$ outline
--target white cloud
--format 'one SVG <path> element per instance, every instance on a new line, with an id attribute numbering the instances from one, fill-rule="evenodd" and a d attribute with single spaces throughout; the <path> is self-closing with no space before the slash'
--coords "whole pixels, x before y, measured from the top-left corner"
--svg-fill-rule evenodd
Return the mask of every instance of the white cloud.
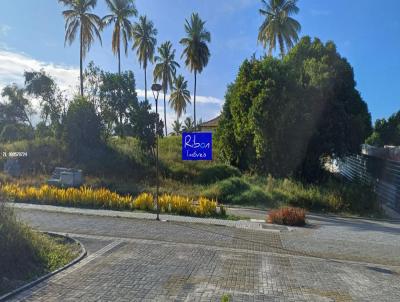
<path id="1" fill-rule="evenodd" d="M 224 101 L 225 100 L 210 96 L 198 96 L 200 95 L 196 96 L 196 103 L 209 104 L 213 104 L 222 106 L 224 103 Z M 143 98 L 145 97 L 145 90 L 139 89 L 137 89 L 137 93 L 138 97 Z M 148 99 L 154 99 L 153 94 L 153 93 L 150 89 L 149 91 L 148 89 L 147 94 Z M 159 98 L 159 100 L 163 100 L 163 95 L 164 94 L 160 93 Z M 167 94 L 166 97 L 167 100 L 169 100 L 170 96 L 170 94 Z M 193 95 L 192 98 L 193 100 Z"/>
<path id="2" fill-rule="evenodd" d="M 79 69 L 74 67 L 45 62 L 33 58 L 23 53 L 17 53 L 7 49 L 0 49 L 0 91 L 6 86 L 14 83 L 20 86 L 24 86 L 24 79 L 23 77 L 24 71 L 38 71 L 42 69 L 47 73 L 54 78 L 61 90 L 67 91 L 67 95 L 71 95 L 76 92 L 79 84 Z M 215 117 L 220 113 L 224 100 L 210 96 L 197 96 L 196 98 L 198 119 L 202 118 L 204 121 Z M 176 115 L 167 104 L 167 118 L 168 130 L 172 130 L 171 125 L 176 118 Z M 159 112 L 162 119 L 164 115 L 163 101 L 163 96 L 160 92 L 159 101 Z M 187 113 L 181 117 L 181 121 L 192 114 L 193 107 L 189 105 L 187 109 Z M 152 105 L 153 110 L 155 110 L 154 105 L 153 94 L 150 89 L 148 92 L 148 98 Z M 145 94 L 143 89 L 137 89 L 138 97 L 143 99 Z M 169 100 L 169 93 L 166 98 Z"/>
<path id="3" fill-rule="evenodd" d="M 11 27 L 7 25 L 3 24 L 0 24 L 0 36 L 4 36 L 3 37 L 7 36 L 11 29 Z"/>
<path id="4" fill-rule="evenodd" d="M 0 89 L 10 84 L 14 83 L 18 85 L 23 85 L 24 80 L 23 75 L 25 71 L 38 71 L 42 69 L 54 78 L 56 82 L 62 90 L 75 90 L 78 84 L 79 70 L 73 67 L 54 64 L 37 60 L 24 54 L 16 53 L 9 50 L 0 50 Z"/>

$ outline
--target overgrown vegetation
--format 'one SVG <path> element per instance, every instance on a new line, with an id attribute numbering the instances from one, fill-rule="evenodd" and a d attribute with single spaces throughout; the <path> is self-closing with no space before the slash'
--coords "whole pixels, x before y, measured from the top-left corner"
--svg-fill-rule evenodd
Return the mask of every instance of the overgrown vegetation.
<path id="1" fill-rule="evenodd" d="M 55 237 L 36 232 L 31 229 L 17 220 L 12 210 L 4 205 L 3 198 L 0 194 L 0 291 L 0 295 L 5 293 L 27 282 L 37 278 L 44 274 L 57 269 L 67 264 L 79 255 L 80 247 L 68 241 L 63 238 Z"/>
<path id="2" fill-rule="evenodd" d="M 269 173 L 276 177 L 294 177 L 308 181 L 320 181 L 322 177 L 321 159 L 325 156 L 341 156 L 359 151 L 361 145 L 371 132 L 371 117 L 367 106 L 357 90 L 352 67 L 338 52 L 333 42 L 322 43 L 319 39 L 304 38 L 281 60 L 269 57 L 247 60 L 243 63 L 235 82 L 228 87 L 221 120 L 216 135 L 216 143 L 219 148 L 219 154 L 223 160 L 243 170 L 251 170 L 265 175 Z"/>

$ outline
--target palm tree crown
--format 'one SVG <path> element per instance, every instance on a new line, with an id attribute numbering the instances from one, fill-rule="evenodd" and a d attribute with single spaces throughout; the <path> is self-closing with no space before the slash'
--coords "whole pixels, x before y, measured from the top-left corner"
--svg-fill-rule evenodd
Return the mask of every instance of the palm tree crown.
<path id="1" fill-rule="evenodd" d="M 75 39 L 79 30 L 80 48 L 80 85 L 81 95 L 83 95 L 83 60 L 88 52 L 96 37 L 102 42 L 100 34 L 100 30 L 102 26 L 102 22 L 100 17 L 92 13 L 91 12 L 97 4 L 97 0 L 59 0 L 59 2 L 70 8 L 62 12 L 65 19 L 65 43 L 71 45 Z"/>
<path id="2" fill-rule="evenodd" d="M 137 11 L 133 0 L 106 0 L 107 5 L 111 13 L 102 18 L 104 25 L 109 25 L 114 22 L 114 28 L 112 36 L 112 50 L 114 54 L 118 56 L 118 70 L 121 74 L 120 60 L 121 42 L 121 35 L 126 56 L 127 54 L 128 46 L 128 42 L 132 36 L 132 22 L 128 19 L 137 15 Z"/>
<path id="3" fill-rule="evenodd" d="M 136 49 L 138 59 L 140 64 L 143 68 L 145 73 L 145 100 L 147 100 L 147 77 L 146 73 L 148 62 L 153 62 L 156 43 L 157 30 L 154 26 L 152 21 L 148 20 L 146 16 L 140 16 L 139 21 L 134 24 L 132 31 L 133 40 L 134 40 L 132 49 Z"/>
<path id="4" fill-rule="evenodd" d="M 265 8 L 259 10 L 261 15 L 266 17 L 259 30 L 258 41 L 262 43 L 265 48 L 268 47 L 268 54 L 272 56 L 272 52 L 276 47 L 278 41 L 281 55 L 283 57 L 285 53 L 285 48 L 289 51 L 299 39 L 298 34 L 301 29 L 301 24 L 290 16 L 299 12 L 299 9 L 297 5 L 297 0 L 267 0 L 261 0 Z"/>
<path id="5" fill-rule="evenodd" d="M 190 92 L 187 88 L 187 82 L 182 75 L 179 75 L 175 80 L 172 89 L 172 91 L 169 102 L 172 108 L 177 114 L 178 121 L 182 114 L 186 112 L 186 107 L 189 102 L 190 105 Z"/>
<path id="6" fill-rule="evenodd" d="M 201 20 L 197 13 L 192 13 L 190 21 L 186 20 L 185 29 L 187 35 L 185 38 L 181 39 L 180 43 L 184 46 L 184 50 L 182 56 L 185 57 L 185 65 L 189 68 L 191 72 L 194 72 L 195 81 L 194 86 L 194 124 L 196 124 L 196 99 L 197 77 L 197 73 L 201 73 L 204 67 L 206 67 L 209 61 L 210 53 L 207 43 L 211 43 L 211 36 L 210 32 L 205 29 L 205 22 Z"/>
<path id="7" fill-rule="evenodd" d="M 185 57 L 185 63 L 189 68 L 191 72 L 196 71 L 200 73 L 202 72 L 203 68 L 207 66 L 209 60 L 210 54 L 207 44 L 211 42 L 211 36 L 209 31 L 204 28 L 205 22 L 201 20 L 197 13 L 193 13 L 191 17 L 190 22 L 186 19 L 185 29 L 187 37 L 181 39 L 180 43 L 185 47 L 183 52 L 182 57 Z"/>
<path id="8" fill-rule="evenodd" d="M 174 78 L 175 78 L 176 70 L 180 66 L 175 60 L 175 50 L 172 50 L 172 44 L 169 40 L 161 45 L 158 49 L 159 55 L 155 57 L 155 62 L 157 63 L 154 70 L 154 77 L 155 81 L 160 80 L 163 88 L 164 98 L 164 118 L 166 137 L 167 135 L 166 110 L 166 94 L 168 89 L 172 87 Z"/>

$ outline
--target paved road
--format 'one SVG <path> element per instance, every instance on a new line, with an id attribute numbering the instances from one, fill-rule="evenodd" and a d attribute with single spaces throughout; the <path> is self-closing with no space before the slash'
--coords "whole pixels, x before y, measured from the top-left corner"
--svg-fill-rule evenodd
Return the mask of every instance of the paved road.
<path id="1" fill-rule="evenodd" d="M 354 263 L 313 257 L 327 255 L 337 258 L 338 254 L 330 251 L 340 249 L 336 246 L 357 238 L 355 244 L 349 248 L 345 245 L 348 260 L 366 260 L 377 259 L 375 248 L 371 258 L 355 256 L 351 253 L 361 253 L 366 234 L 371 232 L 360 227 L 354 229 L 341 221 L 317 222 L 315 228 L 277 232 L 181 222 L 158 223 L 154 221 L 129 218 L 104 217 L 21 209 L 17 209 L 18 218 L 41 230 L 67 233 L 82 241 L 89 251 L 89 256 L 75 266 L 16 297 L 14 301 L 220 301 L 224 294 L 230 295 L 233 301 L 400 301 L 400 268 L 391 250 L 398 250 L 400 225 L 396 224 L 375 224 L 370 238 L 377 239 L 370 244 L 383 247 L 381 254 L 388 259 L 382 262 L 393 265 Z M 317 249 L 318 242 L 323 236 L 327 236 L 323 249 Z M 329 231 L 329 227 L 335 230 L 334 235 Z M 336 237 L 345 237 L 342 242 Z M 393 242 L 386 242 L 391 237 Z"/>

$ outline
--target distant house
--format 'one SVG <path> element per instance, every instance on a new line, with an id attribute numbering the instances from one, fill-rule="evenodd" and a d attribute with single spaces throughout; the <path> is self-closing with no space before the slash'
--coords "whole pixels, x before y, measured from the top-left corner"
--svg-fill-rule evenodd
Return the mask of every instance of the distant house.
<path id="1" fill-rule="evenodd" d="M 221 117 L 222 116 L 219 116 L 215 118 L 208 121 L 202 123 L 198 125 L 200 131 L 203 132 L 214 132 L 218 126 L 219 121 Z"/>

